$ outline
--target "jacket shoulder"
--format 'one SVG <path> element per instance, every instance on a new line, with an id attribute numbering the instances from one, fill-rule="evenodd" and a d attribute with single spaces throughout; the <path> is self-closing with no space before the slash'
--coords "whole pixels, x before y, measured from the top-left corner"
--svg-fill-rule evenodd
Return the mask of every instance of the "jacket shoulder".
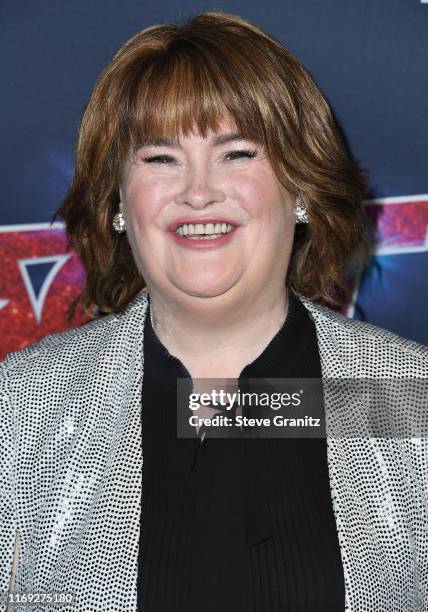
<path id="1" fill-rule="evenodd" d="M 3 369 L 11 371 L 27 366 L 34 361 L 42 361 L 48 356 L 54 359 L 60 359 L 68 354 L 75 355 L 80 353 L 84 350 L 91 352 L 91 347 L 93 351 L 99 351 L 100 346 L 114 329 L 118 319 L 118 315 L 108 315 L 102 318 L 94 320 L 75 328 L 62 332 L 58 332 L 52 333 L 33 343 L 20 350 L 9 353 L 1 363 Z"/>
<path id="2" fill-rule="evenodd" d="M 348 348 L 350 353 L 355 351 L 359 354 L 378 358 L 378 369 L 387 369 L 405 361 L 410 374 L 411 363 L 415 366 L 419 374 L 428 377 L 428 346 L 402 336 L 379 326 L 363 321 L 350 318 L 328 307 L 299 296 L 302 302 L 307 309 L 320 333 L 331 337 L 338 344 Z"/>
<path id="3" fill-rule="evenodd" d="M 46 371 L 52 378 L 77 375 L 78 370 L 81 374 L 89 374 L 98 366 L 105 368 L 115 361 L 120 360 L 131 347 L 141 346 L 142 341 L 141 326 L 144 321 L 148 300 L 147 291 L 143 290 L 127 304 L 124 310 L 104 316 L 80 326 L 66 331 L 53 333 L 22 349 L 8 354 L 0 364 L 0 368 L 3 372 L 7 371 L 14 379 L 27 378 L 33 372 L 39 377 Z"/>

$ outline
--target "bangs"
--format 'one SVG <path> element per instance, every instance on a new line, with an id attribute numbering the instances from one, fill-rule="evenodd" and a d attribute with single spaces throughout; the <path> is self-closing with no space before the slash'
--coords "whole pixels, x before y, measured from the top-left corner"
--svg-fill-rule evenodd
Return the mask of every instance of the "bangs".
<path id="1" fill-rule="evenodd" d="M 166 138 L 177 140 L 194 133 L 205 138 L 210 131 L 217 134 L 220 122 L 229 118 L 242 136 L 265 146 L 265 137 L 262 118 L 256 102 L 261 96 L 260 92 L 255 93 L 256 84 L 252 83 L 251 70 L 241 65 L 241 74 L 236 68 L 227 70 L 226 58 L 221 56 L 217 48 L 210 53 L 208 49 L 194 46 L 180 41 L 167 51 L 158 52 L 154 58 L 148 58 L 134 70 L 129 80 L 130 88 L 123 93 L 123 100 L 127 102 L 119 109 L 119 135 L 122 159 L 132 154 L 147 140 Z"/>

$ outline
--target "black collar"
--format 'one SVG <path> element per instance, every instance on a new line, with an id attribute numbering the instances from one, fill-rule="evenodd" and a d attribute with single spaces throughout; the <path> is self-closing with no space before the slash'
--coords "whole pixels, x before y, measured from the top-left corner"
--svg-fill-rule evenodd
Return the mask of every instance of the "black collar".
<path id="1" fill-rule="evenodd" d="M 319 359 L 315 325 L 311 319 L 308 312 L 296 294 L 288 290 L 289 304 L 287 316 L 282 326 L 257 358 L 243 368 L 239 378 L 255 378 L 268 376 L 272 378 L 301 377 L 320 377 Z M 176 390 L 176 378 L 190 378 L 189 372 L 178 358 L 170 354 L 156 334 L 151 324 L 150 313 L 150 301 L 149 299 L 144 331 L 144 353 L 151 356 L 145 364 L 144 374 L 163 386 L 172 385 Z"/>

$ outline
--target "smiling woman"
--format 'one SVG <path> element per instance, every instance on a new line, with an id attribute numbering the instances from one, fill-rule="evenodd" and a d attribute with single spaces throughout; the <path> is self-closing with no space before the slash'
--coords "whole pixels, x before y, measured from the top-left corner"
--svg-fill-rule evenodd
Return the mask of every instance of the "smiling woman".
<path id="1" fill-rule="evenodd" d="M 263 146 L 233 131 L 232 118 L 219 123 L 219 137 L 208 133 L 207 137 L 192 135 L 180 139 L 179 145 L 144 145 L 123 167 L 119 186 L 120 209 L 137 267 L 152 286 L 151 296 L 158 335 L 163 339 L 166 335 L 171 305 L 176 304 L 175 324 L 198 332 L 200 340 L 197 350 L 186 356 L 182 355 L 194 377 L 230 375 L 237 376 L 247 362 L 248 352 L 226 350 L 216 366 L 210 361 L 214 351 L 219 352 L 219 341 L 228 333 L 227 345 L 234 342 L 242 344 L 242 339 L 235 338 L 235 321 L 228 321 L 233 301 L 235 317 L 240 309 L 242 317 L 248 318 L 251 310 L 260 308 L 258 295 L 272 295 L 270 333 L 281 324 L 285 308 L 283 288 L 293 241 L 295 222 L 294 214 L 295 198 L 276 178 Z M 262 331 L 254 328 L 250 353 L 256 356 L 260 351 L 257 336 L 265 337 L 266 327 L 264 323 Z M 215 322 L 223 311 L 223 329 L 207 334 L 206 322 L 210 319 Z M 240 298 L 244 290 L 253 301 L 252 308 Z M 182 351 L 178 343 L 170 345 L 176 355 Z"/>
<path id="2" fill-rule="evenodd" d="M 130 243 L 124 236 L 112 235 L 110 226 L 122 200 L 120 186 L 132 191 L 132 206 L 126 195 L 124 214 L 128 216 L 134 255 L 138 244 L 148 253 L 156 230 L 190 212 L 188 198 L 199 203 L 190 216 L 225 215 L 249 227 L 224 242 L 237 260 L 245 242 L 248 250 L 259 223 L 266 222 L 269 212 L 256 213 L 262 201 L 270 203 L 272 188 L 277 209 L 264 231 L 277 230 L 276 240 L 282 243 L 282 271 L 288 268 L 288 285 L 301 294 L 335 304 L 346 299 L 348 289 L 342 273 L 352 254 L 366 253 L 362 201 L 366 185 L 364 175 L 346 151 L 327 102 L 302 64 L 278 41 L 250 23 L 224 13 L 204 13 L 181 26 L 161 23 L 136 34 L 120 49 L 97 82 L 84 114 L 78 138 L 75 172 L 70 192 L 54 218 L 61 215 L 87 270 L 87 284 L 80 299 L 86 308 L 95 303 L 103 313 L 118 312 L 146 285 L 147 276 L 129 251 Z M 284 267 L 285 250 L 290 250 L 293 224 L 284 216 L 276 227 L 280 199 L 285 198 L 287 216 L 296 201 L 303 219 L 310 218 L 310 230 L 302 225 L 296 233 L 289 266 Z M 146 208 L 149 201 L 151 210 L 138 213 L 152 219 L 148 227 L 139 226 L 140 236 L 134 236 L 137 208 Z M 245 203 L 233 194 L 245 185 Z M 204 248 L 200 268 L 204 268 L 204 259 L 216 256 Z M 184 267 L 191 253 L 180 253 Z M 144 248 L 142 237 L 150 242 Z M 252 252 L 258 253 L 256 242 Z"/>
<path id="3" fill-rule="evenodd" d="M 48 337 L 7 357 L 0 367 L 1 420 L 0 587 L 11 603 L 49 592 L 60 602 L 71 593 L 73 611 L 216 612 L 344 612 L 379 612 L 428 610 L 428 443 L 414 422 L 400 439 L 392 434 L 427 402 L 420 382 L 428 377 L 428 348 L 369 324 L 350 320 L 318 302 L 337 304 L 347 299 L 347 266 L 368 256 L 363 206 L 366 181 L 360 166 L 348 156 L 327 102 L 302 64 L 281 43 L 250 22 L 223 12 L 205 12 L 179 24 L 155 24 L 132 37 L 115 55 L 97 82 L 81 119 L 72 185 L 54 217 L 63 217 L 70 240 L 86 266 L 86 282 L 78 301 L 95 319 L 80 328 Z M 190 408 L 191 393 L 246 389 L 250 379 L 261 379 L 271 400 L 249 419 L 244 407 L 204 404 L 198 412 Z M 302 413 L 295 405 L 290 418 L 277 415 L 278 429 L 288 433 L 310 419 L 320 421 L 322 434 L 267 436 L 272 430 L 272 399 L 284 395 L 283 379 L 299 380 L 298 398 L 317 397 Z M 356 420 L 363 404 L 392 427 L 388 431 L 366 430 L 370 419 Z M 368 394 L 347 383 L 364 377 L 379 383 Z M 411 399 L 404 406 L 401 379 L 410 379 Z M 244 424 L 237 435 L 230 435 L 229 419 Z M 219 424 L 216 434 L 206 433 L 214 422 Z M 246 425 L 260 429 L 249 435 Z"/>

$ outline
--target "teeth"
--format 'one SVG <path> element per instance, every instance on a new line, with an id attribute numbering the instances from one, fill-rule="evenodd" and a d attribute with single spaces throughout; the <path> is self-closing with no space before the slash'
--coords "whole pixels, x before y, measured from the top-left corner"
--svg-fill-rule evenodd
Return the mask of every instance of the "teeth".
<path id="1" fill-rule="evenodd" d="M 189 236 L 207 235 L 224 234 L 229 232 L 232 228 L 232 224 L 222 223 L 216 223 L 215 225 L 212 223 L 205 224 L 184 224 L 180 226 L 176 229 L 176 233 L 181 236 Z"/>

